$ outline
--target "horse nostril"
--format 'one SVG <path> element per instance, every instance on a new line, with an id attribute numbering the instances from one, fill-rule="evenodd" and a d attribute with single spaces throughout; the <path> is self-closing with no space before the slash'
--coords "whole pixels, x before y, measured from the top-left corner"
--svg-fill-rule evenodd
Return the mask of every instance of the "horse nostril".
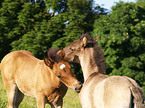
<path id="1" fill-rule="evenodd" d="M 82 85 L 79 81 L 79 86 L 75 88 L 75 90 L 78 94 L 79 93 L 82 87 Z"/>
<path id="2" fill-rule="evenodd" d="M 77 87 L 76 86 L 75 91 L 77 91 Z"/>
<path id="3" fill-rule="evenodd" d="M 82 86 L 83 86 L 81 82 L 80 85 L 79 90 L 81 90 Z"/>
<path id="4" fill-rule="evenodd" d="M 82 87 L 82 83 L 80 81 L 79 83 L 79 89 L 83 88 Z"/>

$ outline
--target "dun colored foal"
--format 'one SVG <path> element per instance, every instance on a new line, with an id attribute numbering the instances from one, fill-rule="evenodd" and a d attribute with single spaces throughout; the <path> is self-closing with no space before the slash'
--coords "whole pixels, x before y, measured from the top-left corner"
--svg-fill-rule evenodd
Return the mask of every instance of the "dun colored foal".
<path id="1" fill-rule="evenodd" d="M 83 72 L 84 78 L 84 83 L 79 95 L 80 97 L 80 101 L 82 105 L 82 108 L 145 108 L 145 104 L 143 104 L 144 97 L 144 93 L 142 89 L 136 82 L 136 81 L 128 77 L 124 76 L 114 76 L 108 77 L 108 76 L 104 74 L 106 69 L 105 64 L 105 59 L 102 50 L 102 48 L 96 44 L 96 40 L 99 38 L 93 38 L 87 33 L 82 35 L 80 39 L 76 40 L 73 42 L 68 46 L 64 48 L 65 55 L 65 59 L 71 62 L 80 63 Z"/>

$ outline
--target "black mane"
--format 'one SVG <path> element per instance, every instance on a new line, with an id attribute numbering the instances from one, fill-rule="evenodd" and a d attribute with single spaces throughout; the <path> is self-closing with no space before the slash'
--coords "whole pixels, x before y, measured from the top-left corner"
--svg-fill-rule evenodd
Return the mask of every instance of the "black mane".
<path id="1" fill-rule="evenodd" d="M 59 62 L 60 60 L 60 56 L 57 54 L 58 50 L 59 49 L 54 48 L 50 48 L 47 52 L 47 58 L 51 59 L 56 62 Z"/>

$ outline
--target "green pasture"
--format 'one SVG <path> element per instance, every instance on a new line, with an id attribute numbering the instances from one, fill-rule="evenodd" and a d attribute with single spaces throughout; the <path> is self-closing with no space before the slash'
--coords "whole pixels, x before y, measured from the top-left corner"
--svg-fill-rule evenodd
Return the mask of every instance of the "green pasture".
<path id="1" fill-rule="evenodd" d="M 71 89 L 68 89 L 68 91 L 65 97 L 64 98 L 63 108 L 81 108 L 81 104 L 80 103 L 78 94 Z M 0 75 L 0 108 L 6 108 L 7 102 L 7 97 L 5 88 L 3 83 L 1 73 Z M 34 108 L 38 107 L 36 105 L 36 99 L 31 97 L 25 96 L 22 102 L 23 103 L 21 103 L 19 108 Z M 45 108 L 49 108 L 51 107 L 47 104 L 46 103 Z"/>

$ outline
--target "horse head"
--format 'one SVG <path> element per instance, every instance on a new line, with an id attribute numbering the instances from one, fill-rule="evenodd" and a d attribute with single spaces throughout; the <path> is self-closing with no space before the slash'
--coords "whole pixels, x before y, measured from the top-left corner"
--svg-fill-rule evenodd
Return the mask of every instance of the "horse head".
<path id="1" fill-rule="evenodd" d="M 98 39 L 100 37 L 93 38 L 88 34 L 90 33 L 85 33 L 87 34 L 81 34 L 83 35 L 79 38 L 81 39 L 78 39 L 73 42 L 68 46 L 63 49 L 65 53 L 65 58 L 64 56 L 65 60 L 66 60 L 70 62 L 80 63 L 79 62 L 79 58 L 78 58 L 83 51 L 87 48 L 93 48 L 95 43 Z"/>
<path id="2" fill-rule="evenodd" d="M 48 52 L 48 57 L 44 57 L 44 61 L 46 65 L 50 68 L 51 68 L 52 71 L 60 80 L 62 82 L 67 86 L 73 89 L 77 92 L 79 92 L 81 89 L 82 85 L 75 77 L 71 69 L 71 67 L 69 63 L 64 60 L 64 58 L 65 54 L 63 49 L 61 49 L 61 50 L 57 55 L 56 51 L 57 53 L 57 50 L 51 49 Z"/>

